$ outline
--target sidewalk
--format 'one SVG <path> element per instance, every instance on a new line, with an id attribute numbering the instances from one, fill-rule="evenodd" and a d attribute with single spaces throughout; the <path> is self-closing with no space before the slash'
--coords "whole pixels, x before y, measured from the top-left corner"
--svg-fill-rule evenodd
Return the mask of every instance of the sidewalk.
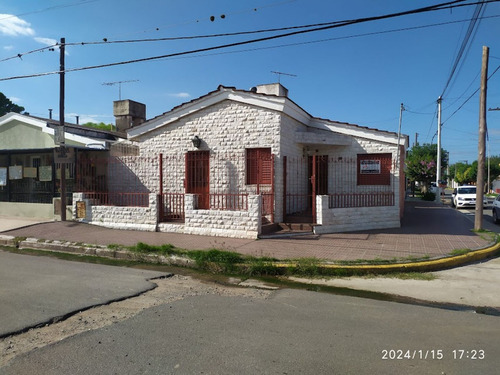
<path id="1" fill-rule="evenodd" d="M 179 248 L 188 250 L 216 248 L 222 250 L 234 251 L 245 255 L 274 257 L 278 259 L 315 258 L 326 260 L 359 260 L 415 258 L 427 257 L 436 258 L 448 255 L 452 251 L 458 249 L 477 249 L 489 246 L 490 241 L 472 232 L 473 222 L 449 206 L 423 201 L 406 201 L 405 206 L 405 214 L 400 228 L 332 234 L 279 237 L 255 240 L 153 232 L 118 230 L 69 221 L 63 222 L 44 222 L 34 225 L 30 219 L 24 222 L 19 218 L 0 217 L 0 234 L 18 237 L 30 237 L 47 240 L 55 240 L 102 245 L 117 244 L 129 246 L 142 242 L 152 245 L 171 244 Z M 15 221 L 19 228 L 13 229 L 11 224 Z"/>
<path id="2" fill-rule="evenodd" d="M 401 227 L 396 229 L 365 231 L 323 235 L 309 235 L 284 238 L 272 238 L 255 240 L 150 232 L 116 230 L 73 222 L 44 222 L 36 224 L 31 220 L 14 219 L 0 216 L 0 239 L 3 235 L 101 245 L 117 244 L 132 245 L 142 242 L 152 245 L 170 244 L 183 249 L 222 249 L 255 256 L 268 256 L 281 259 L 306 258 L 314 257 L 325 260 L 352 260 L 393 259 L 428 256 L 432 258 L 440 258 L 457 249 L 481 249 L 491 245 L 490 241 L 473 232 L 473 220 L 446 205 L 421 201 L 407 201 Z M 497 293 L 500 280 L 500 258 L 489 261 L 433 273 L 437 278 L 431 281 L 419 280 L 406 280 L 390 278 L 362 278 L 356 277 L 324 279 L 295 279 L 305 283 L 386 293 L 425 301 L 459 305 L 492 307 L 500 315 L 500 300 Z"/>

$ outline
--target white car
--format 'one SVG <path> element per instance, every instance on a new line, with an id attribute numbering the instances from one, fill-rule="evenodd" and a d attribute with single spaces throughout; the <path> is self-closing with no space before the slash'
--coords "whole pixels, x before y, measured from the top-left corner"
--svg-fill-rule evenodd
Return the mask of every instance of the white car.
<path id="1" fill-rule="evenodd" d="M 475 207 L 476 203 L 476 186 L 461 186 L 453 190 L 452 197 L 452 205 L 457 208 L 470 207 Z M 483 197 L 483 207 L 487 206 L 488 202 L 486 197 Z"/>
<path id="2" fill-rule="evenodd" d="M 496 197 L 496 198 L 493 202 L 492 210 L 492 214 L 493 222 L 496 224 L 500 223 L 500 195 Z"/>

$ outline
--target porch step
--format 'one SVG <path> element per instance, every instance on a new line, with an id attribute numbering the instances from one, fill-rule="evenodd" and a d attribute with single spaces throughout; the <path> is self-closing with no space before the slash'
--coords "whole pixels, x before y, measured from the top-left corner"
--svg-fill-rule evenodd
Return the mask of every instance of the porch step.
<path id="1" fill-rule="evenodd" d="M 277 225 L 281 228 L 280 230 L 282 231 L 295 232 L 313 232 L 313 224 L 311 223 L 292 222 L 288 222 L 286 223 L 280 223 Z"/>
<path id="2" fill-rule="evenodd" d="M 309 223 L 269 223 L 262 225 L 261 233 L 261 238 L 271 238 L 275 236 L 283 236 L 304 235 L 308 235 L 313 233 L 313 224 Z"/>
<path id="3" fill-rule="evenodd" d="M 261 235 L 267 235 L 272 234 L 276 232 L 281 230 L 281 229 L 278 224 L 274 223 L 266 223 L 261 226 Z"/>

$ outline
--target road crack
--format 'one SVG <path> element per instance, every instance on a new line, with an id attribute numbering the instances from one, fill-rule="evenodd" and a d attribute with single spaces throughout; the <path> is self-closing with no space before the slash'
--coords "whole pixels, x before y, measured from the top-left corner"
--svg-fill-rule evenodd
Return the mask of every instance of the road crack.
<path id="1" fill-rule="evenodd" d="M 235 296 L 244 296 L 250 298 L 268 298 L 272 291 L 249 288 L 234 287 L 207 283 L 188 276 L 176 275 L 166 279 L 156 279 L 152 280 L 158 287 L 136 296 L 85 310 L 72 315 L 65 319 L 55 321 L 42 327 L 34 328 L 22 333 L 6 337 L 0 340 L 0 368 L 7 365 L 11 361 L 20 355 L 24 355 L 32 351 L 58 342 L 81 333 L 102 328 L 128 319 L 149 308 L 174 302 L 189 297 L 211 294 L 215 294 L 228 297 Z"/>

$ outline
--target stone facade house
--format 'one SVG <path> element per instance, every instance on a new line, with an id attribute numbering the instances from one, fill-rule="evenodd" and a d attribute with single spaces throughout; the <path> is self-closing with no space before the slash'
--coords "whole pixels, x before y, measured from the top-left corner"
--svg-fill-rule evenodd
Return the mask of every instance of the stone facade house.
<path id="1" fill-rule="evenodd" d="M 404 185 L 403 166 L 408 137 L 395 133 L 313 117 L 289 98 L 287 89 L 278 83 L 244 90 L 221 86 L 216 90 L 126 130 L 129 142 L 140 150 L 137 157 L 122 157 L 118 163 L 137 178 L 138 184 L 149 199 L 143 207 L 124 207 L 100 208 L 83 193 L 74 199 L 87 203 L 84 220 L 110 226 L 185 233 L 255 238 L 286 224 L 289 228 L 304 227 L 320 233 L 399 227 L 404 203 Z M 125 191 L 131 186 L 116 179 L 109 187 L 109 191 Z M 124 116 L 123 103 L 114 102 Z"/>

